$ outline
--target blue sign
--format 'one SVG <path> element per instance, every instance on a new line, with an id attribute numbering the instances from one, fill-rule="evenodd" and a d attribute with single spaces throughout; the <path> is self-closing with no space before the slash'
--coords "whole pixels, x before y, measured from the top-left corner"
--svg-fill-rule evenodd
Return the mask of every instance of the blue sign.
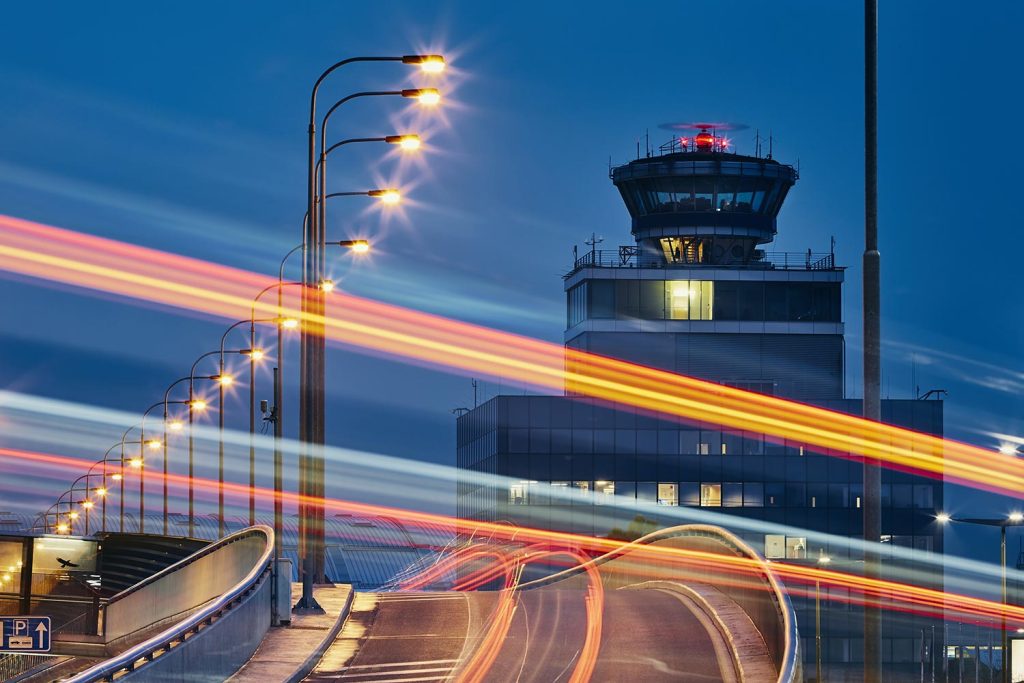
<path id="1" fill-rule="evenodd" d="M 47 652 L 50 650 L 51 622 L 50 617 L 24 616 L 16 616 L 14 617 L 0 617 L 0 625 L 2 625 L 2 634 L 0 634 L 0 651 L 27 653 Z"/>

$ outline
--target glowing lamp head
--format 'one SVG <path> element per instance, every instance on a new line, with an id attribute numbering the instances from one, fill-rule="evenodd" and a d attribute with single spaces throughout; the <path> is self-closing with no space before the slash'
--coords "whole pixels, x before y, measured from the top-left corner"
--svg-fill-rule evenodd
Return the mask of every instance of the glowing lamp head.
<path id="1" fill-rule="evenodd" d="M 941 524 L 945 524 L 950 522 L 952 518 L 948 513 L 944 512 L 939 512 L 936 516 L 936 521 Z"/>
<path id="2" fill-rule="evenodd" d="M 710 133 L 705 129 L 700 132 L 695 138 L 695 144 L 698 150 L 703 151 L 708 151 L 712 149 L 715 143 L 715 136 Z"/>
<path id="3" fill-rule="evenodd" d="M 445 58 L 441 55 L 407 55 L 402 57 L 402 62 L 406 64 L 418 65 L 423 72 L 428 73 L 438 73 L 443 72 L 446 67 L 446 63 Z"/>
<path id="4" fill-rule="evenodd" d="M 827 555 L 823 555 L 818 558 L 818 564 L 823 565 L 827 565 L 831 562 L 831 558 Z"/>
<path id="5" fill-rule="evenodd" d="M 69 529 L 69 525 L 65 523 L 59 523 L 56 527 L 57 533 L 68 533 Z"/>
<path id="6" fill-rule="evenodd" d="M 101 498 L 106 496 L 108 492 L 106 488 L 97 488 L 94 492 L 96 496 L 101 497 Z"/>
<path id="7" fill-rule="evenodd" d="M 139 457 L 133 457 L 127 462 L 131 468 L 138 469 L 143 466 L 143 459 Z"/>
<path id="8" fill-rule="evenodd" d="M 223 386 L 231 386 L 234 382 L 234 376 L 226 374 L 221 374 L 216 377 L 216 381 Z"/>
<path id="9" fill-rule="evenodd" d="M 172 420 L 167 422 L 166 426 L 169 431 L 180 431 L 184 428 L 184 423 L 180 420 Z"/>
<path id="10" fill-rule="evenodd" d="M 295 329 L 298 327 L 299 323 L 298 319 L 294 318 L 287 317 L 279 319 L 279 323 L 282 328 L 287 329 Z"/>
<path id="11" fill-rule="evenodd" d="M 407 89 L 400 91 L 403 97 L 416 99 L 422 104 L 431 106 L 436 105 L 440 102 L 441 96 L 439 91 L 435 88 L 419 88 L 415 89 Z"/>
<path id="12" fill-rule="evenodd" d="M 1000 454 L 1009 456 L 1017 454 L 1018 450 L 1018 446 L 1013 443 L 1005 442 L 1000 444 L 998 450 Z"/>
<path id="13" fill-rule="evenodd" d="M 333 280 L 329 279 L 322 279 L 319 285 L 319 289 L 324 292 L 328 293 L 332 292 L 335 288 L 336 284 Z"/>
<path id="14" fill-rule="evenodd" d="M 262 360 L 265 356 L 265 351 L 261 348 L 253 348 L 245 351 L 242 355 L 248 355 L 252 361 L 258 361 Z"/>
<path id="15" fill-rule="evenodd" d="M 200 399 L 194 399 L 189 402 L 189 406 L 195 411 L 201 412 L 207 409 L 208 405 L 207 401 Z"/>
<path id="16" fill-rule="evenodd" d="M 148 439 L 145 445 L 152 450 L 160 449 L 163 444 L 161 440 L 157 439 Z"/>
<path id="17" fill-rule="evenodd" d="M 370 252 L 370 245 L 368 241 L 364 240 L 354 240 L 349 246 L 352 252 L 360 254 L 364 254 Z"/>
<path id="18" fill-rule="evenodd" d="M 79 515 L 76 511 L 72 511 L 68 513 L 68 518 L 73 520 L 77 519 Z"/>
<path id="19" fill-rule="evenodd" d="M 120 473 L 115 473 L 111 475 L 112 480 L 116 481 L 120 481 L 123 479 L 123 475 Z"/>
<path id="20" fill-rule="evenodd" d="M 1013 512 L 1008 516 L 1008 520 L 1012 523 L 1017 524 L 1024 522 L 1024 513 L 1018 512 Z"/>
<path id="21" fill-rule="evenodd" d="M 81 505 L 85 509 L 91 509 L 94 505 L 94 503 L 90 500 L 84 500 Z"/>
<path id="22" fill-rule="evenodd" d="M 419 136 L 414 134 L 410 134 L 406 135 L 393 135 L 385 137 L 386 142 L 390 144 L 397 144 L 402 150 L 413 151 L 420 149 L 422 145 L 422 142 Z"/>
<path id="23" fill-rule="evenodd" d="M 2 574 L 4 575 L 0 576 L 0 580 L 4 582 L 10 581 L 13 577 L 9 574 Z"/>
<path id="24" fill-rule="evenodd" d="M 381 189 L 377 190 L 372 190 L 368 192 L 369 196 L 379 198 L 383 204 L 392 205 L 398 204 L 401 200 L 401 193 L 396 189 Z"/>

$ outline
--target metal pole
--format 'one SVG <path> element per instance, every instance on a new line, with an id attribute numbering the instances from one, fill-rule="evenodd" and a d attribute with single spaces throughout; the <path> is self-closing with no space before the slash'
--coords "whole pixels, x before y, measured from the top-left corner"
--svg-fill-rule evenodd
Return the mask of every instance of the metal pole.
<path id="1" fill-rule="evenodd" d="M 120 455 L 120 468 L 119 491 L 119 517 L 119 532 L 124 534 L 124 505 L 125 475 L 124 460 L 123 443 L 122 443 Z"/>
<path id="2" fill-rule="evenodd" d="M 165 400 L 163 414 L 163 428 L 162 432 L 163 436 L 162 456 L 163 478 L 163 535 L 168 535 L 168 440 L 167 423 L 168 415 Z"/>
<path id="3" fill-rule="evenodd" d="M 881 420 L 880 386 L 881 382 L 880 347 L 880 254 L 878 249 L 877 200 L 877 0 L 865 0 L 865 249 L 863 257 L 864 391 L 863 408 L 864 417 L 877 422 Z M 879 555 L 876 547 L 881 537 L 881 475 L 878 458 L 866 456 L 863 462 L 864 507 L 863 512 L 863 537 L 865 541 L 865 579 L 869 581 L 880 578 Z M 881 616 L 879 606 L 869 602 L 864 608 L 864 683 L 881 683 Z"/>
<path id="4" fill-rule="evenodd" d="M 194 415 L 193 401 L 194 399 L 194 390 L 192 377 L 189 378 L 188 402 L 188 537 L 195 538 L 194 507 L 194 437 L 193 431 Z"/>
<path id="5" fill-rule="evenodd" d="M 1000 544 L 1001 588 L 1001 600 L 1004 608 L 1001 615 L 1001 661 L 1002 679 L 1003 683 L 1009 683 L 1008 650 L 1008 643 L 1005 608 L 1007 605 L 1007 584 L 1006 561 L 1006 548 L 1007 528 L 1005 522 L 1000 528 L 1001 535 Z"/>
<path id="6" fill-rule="evenodd" d="M 255 402 L 255 363 L 253 350 L 255 349 L 255 321 L 250 323 L 249 368 L 250 372 L 249 379 L 249 526 L 255 526 Z"/>
<path id="7" fill-rule="evenodd" d="M 822 683 L 822 673 L 821 630 L 820 590 L 820 580 L 816 579 L 815 584 L 815 649 L 816 671 L 816 683 Z"/>
<path id="8" fill-rule="evenodd" d="M 224 368 L 223 355 L 221 355 L 219 368 L 218 391 L 218 417 L 219 439 L 218 462 L 218 536 L 222 538 L 225 534 L 225 495 L 224 485 L 225 481 L 224 466 L 224 421 L 225 417 L 224 398 L 225 393 L 223 380 L 224 376 Z"/>

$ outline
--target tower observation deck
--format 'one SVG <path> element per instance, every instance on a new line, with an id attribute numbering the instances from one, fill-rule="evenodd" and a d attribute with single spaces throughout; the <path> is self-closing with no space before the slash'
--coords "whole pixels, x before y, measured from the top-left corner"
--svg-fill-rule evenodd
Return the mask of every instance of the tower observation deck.
<path id="1" fill-rule="evenodd" d="M 567 294 L 567 346 L 761 392 L 805 400 L 837 399 L 843 397 L 843 329 L 841 309 L 842 268 L 836 267 L 833 253 L 779 253 L 765 250 L 777 234 L 777 219 L 786 197 L 799 178 L 798 169 L 767 156 L 736 154 L 730 141 L 713 124 L 683 124 L 695 134 L 674 137 L 654 153 L 610 169 L 610 178 L 622 197 L 630 217 L 633 243 L 611 250 L 594 249 L 577 257 L 564 281 Z"/>

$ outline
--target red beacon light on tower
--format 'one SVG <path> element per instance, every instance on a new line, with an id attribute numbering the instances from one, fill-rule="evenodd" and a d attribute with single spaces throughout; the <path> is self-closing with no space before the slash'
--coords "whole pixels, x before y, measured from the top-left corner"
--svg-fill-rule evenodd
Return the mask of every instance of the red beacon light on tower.
<path id="1" fill-rule="evenodd" d="M 707 128 L 702 128 L 699 134 L 695 138 L 695 145 L 698 151 L 706 152 L 711 151 L 716 145 L 716 137 L 712 133 L 708 132 Z"/>

